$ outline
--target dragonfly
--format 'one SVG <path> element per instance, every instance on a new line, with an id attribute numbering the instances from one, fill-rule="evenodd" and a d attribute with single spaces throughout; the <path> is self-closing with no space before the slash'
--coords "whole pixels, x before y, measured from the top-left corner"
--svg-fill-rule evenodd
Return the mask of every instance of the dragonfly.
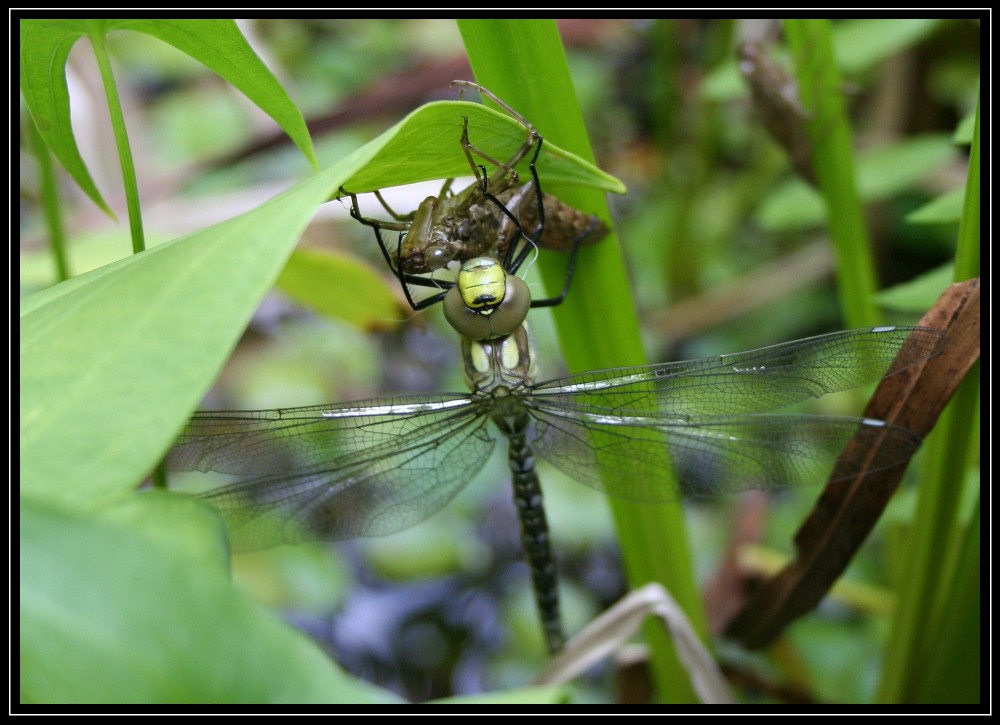
<path id="1" fill-rule="evenodd" d="M 459 142 L 476 180 L 458 193 L 451 192 L 452 179 L 447 180 L 438 196 L 429 196 L 413 211 L 407 214 L 396 214 L 377 190 L 373 193 L 394 221 L 378 220 L 362 216 L 356 195 L 341 188 L 340 194 L 351 199 L 350 213 L 357 221 L 372 228 L 387 264 L 399 279 L 409 303 L 417 311 L 443 299 L 443 292 L 415 303 L 407 284 L 428 287 L 441 287 L 439 279 L 422 277 L 446 268 L 453 262 L 461 263 L 477 257 L 504 259 L 505 268 L 515 271 L 531 251 L 539 247 L 572 253 L 577 248 L 598 242 L 608 234 L 608 226 L 597 217 L 578 210 L 541 189 L 535 165 L 544 140 L 529 121 L 489 90 L 473 82 L 455 80 L 452 85 L 475 90 L 501 107 L 525 128 L 526 140 L 505 163 L 470 143 L 466 117 Z M 515 167 L 530 153 L 530 180 L 522 182 Z M 392 252 L 380 233 L 384 230 L 399 232 L 396 249 Z M 497 172 L 487 177 L 486 167 L 478 159 L 497 168 Z"/>
<path id="2" fill-rule="evenodd" d="M 446 506 L 483 467 L 499 440 L 490 431 L 491 424 L 506 441 L 513 491 L 541 625 L 549 651 L 559 651 L 565 640 L 559 609 L 557 575 L 535 462 L 536 455 L 580 483 L 618 497 L 640 502 L 667 502 L 689 497 L 708 497 L 754 489 L 771 490 L 824 482 L 847 441 L 855 438 L 868 452 L 865 458 L 839 464 L 838 474 L 848 478 L 909 460 L 922 441 L 918 434 L 887 422 L 864 418 L 769 412 L 814 397 L 859 386 L 897 373 L 938 353 L 945 341 L 941 331 L 916 327 L 878 327 L 838 332 L 744 352 L 679 362 L 585 372 L 538 383 L 536 361 L 527 330 L 528 287 L 496 258 L 466 260 L 445 301 L 446 316 L 461 337 L 462 362 L 469 387 L 467 392 L 385 397 L 357 402 L 269 410 L 196 412 L 167 459 L 172 469 L 218 471 L 237 479 L 202 496 L 221 513 L 236 551 L 311 540 L 338 540 L 390 534 L 417 524 Z M 672 461 L 676 476 L 664 473 Z"/>

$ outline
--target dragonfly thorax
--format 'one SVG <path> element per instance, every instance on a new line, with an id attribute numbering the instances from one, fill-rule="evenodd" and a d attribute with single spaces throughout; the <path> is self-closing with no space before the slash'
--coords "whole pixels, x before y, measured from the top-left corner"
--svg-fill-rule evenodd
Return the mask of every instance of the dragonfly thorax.
<path id="1" fill-rule="evenodd" d="M 526 388 L 534 382 L 536 370 L 533 346 L 530 341 L 526 325 L 520 325 L 510 335 L 486 340 L 476 340 L 466 337 L 462 338 L 462 353 L 466 379 L 471 389 L 477 393 L 490 393 L 497 399 Z"/>

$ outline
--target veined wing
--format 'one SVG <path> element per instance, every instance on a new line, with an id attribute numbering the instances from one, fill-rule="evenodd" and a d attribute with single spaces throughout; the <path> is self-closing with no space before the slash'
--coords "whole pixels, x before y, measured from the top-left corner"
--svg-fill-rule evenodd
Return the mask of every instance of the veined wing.
<path id="1" fill-rule="evenodd" d="M 470 395 L 440 395 L 371 400 L 354 403 L 259 411 L 197 412 L 167 459 L 173 470 L 211 470 L 238 475 L 240 480 L 203 495 L 221 512 L 237 550 L 248 550 L 311 539 L 341 539 L 397 532 L 417 523 L 443 507 L 483 467 L 495 443 L 484 428 L 488 417 L 482 401 Z"/>
<path id="2" fill-rule="evenodd" d="M 863 418 L 757 414 L 713 417 L 690 423 L 670 423 L 656 417 L 602 415 L 548 407 L 539 409 L 532 405 L 536 431 L 531 445 L 541 457 L 581 483 L 622 498 L 647 502 L 664 502 L 686 497 L 706 497 L 754 489 L 768 490 L 826 482 L 847 442 L 855 438 L 865 455 L 838 467 L 838 479 L 893 466 L 910 458 L 920 445 L 921 436 L 904 428 L 880 421 Z M 674 468 L 675 476 L 664 475 L 668 457 Z"/>
<path id="3" fill-rule="evenodd" d="M 926 328 L 886 327 L 846 331 L 785 343 L 748 352 L 667 364 L 584 373 L 536 385 L 525 399 L 536 421 L 532 444 L 539 455 L 583 483 L 621 497 L 643 501 L 664 501 L 686 496 L 706 496 L 755 488 L 772 489 L 825 482 L 846 443 L 857 435 L 870 455 L 839 468 L 842 477 L 889 466 L 908 459 L 919 446 L 920 437 L 911 431 L 879 421 L 856 418 L 758 414 L 767 410 L 877 380 L 937 354 L 945 341 L 942 332 Z M 672 484 L 663 472 L 668 453 L 680 483 Z"/>
<path id="4" fill-rule="evenodd" d="M 939 330 L 913 327 L 879 327 L 844 331 L 775 345 L 751 351 L 664 364 L 588 372 L 538 384 L 532 388 L 532 406 L 544 411 L 574 410 L 587 413 L 659 417 L 662 422 L 694 422 L 710 416 L 743 414 L 770 410 L 835 391 L 845 390 L 875 381 L 936 355 L 943 347 L 945 336 Z"/>

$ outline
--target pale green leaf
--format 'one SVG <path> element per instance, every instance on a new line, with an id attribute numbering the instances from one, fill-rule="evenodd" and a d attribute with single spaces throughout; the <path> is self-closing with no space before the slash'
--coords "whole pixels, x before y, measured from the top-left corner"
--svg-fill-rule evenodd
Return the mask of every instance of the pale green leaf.
<path id="1" fill-rule="evenodd" d="M 131 496 L 97 514 L 68 512 L 22 499 L 20 512 L 19 665 L 21 703 L 97 703 L 351 703 L 398 702 L 394 696 L 344 674 L 305 636 L 239 596 L 229 584 L 221 525 L 205 504 L 174 494 L 151 492 Z"/>
<path id="2" fill-rule="evenodd" d="M 355 257 L 323 250 L 299 249 L 292 254 L 277 281 L 278 287 L 290 297 L 320 314 L 343 320 L 361 329 L 370 330 L 391 329 L 407 317 L 400 302 L 399 287 Z"/>
<path id="3" fill-rule="evenodd" d="M 110 216 L 114 216 L 94 183 L 79 152 L 71 125 L 69 95 L 65 72 L 65 64 L 70 51 L 77 40 L 87 34 L 86 20 L 44 20 L 20 20 L 20 44 L 19 49 L 20 85 L 26 104 L 43 139 L 53 154 L 91 200 Z"/>

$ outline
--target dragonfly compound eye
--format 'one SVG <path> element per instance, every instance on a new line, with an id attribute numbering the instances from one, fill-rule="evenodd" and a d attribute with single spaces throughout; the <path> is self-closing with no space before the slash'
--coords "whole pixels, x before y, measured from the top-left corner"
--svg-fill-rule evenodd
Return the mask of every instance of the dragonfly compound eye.
<path id="1" fill-rule="evenodd" d="M 485 258 L 478 258 L 465 263 L 456 286 L 449 291 L 444 300 L 445 319 L 462 335 L 474 340 L 483 340 L 509 335 L 524 322 L 531 302 L 530 293 L 524 281 L 514 275 L 507 275 L 496 260 Z"/>

